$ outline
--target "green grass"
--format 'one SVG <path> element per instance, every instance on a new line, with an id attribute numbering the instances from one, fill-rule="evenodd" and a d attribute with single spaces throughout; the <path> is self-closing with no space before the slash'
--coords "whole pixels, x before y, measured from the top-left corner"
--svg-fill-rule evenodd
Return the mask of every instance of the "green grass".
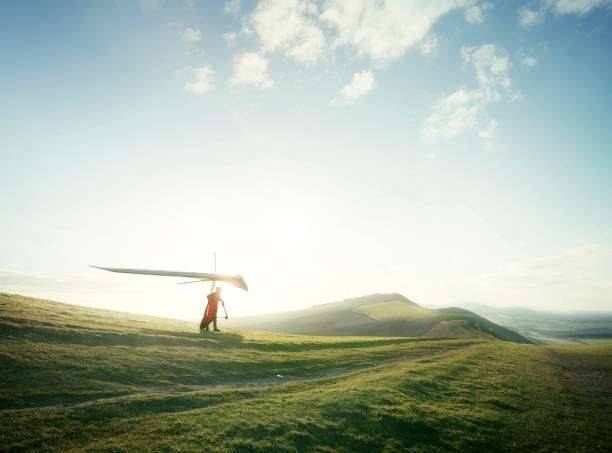
<path id="1" fill-rule="evenodd" d="M 410 305 L 403 302 L 403 301 L 392 300 L 384 302 L 362 305 L 356 308 L 355 307 L 355 312 L 362 313 L 371 318 L 378 321 L 406 318 L 416 319 L 431 318 L 435 316 L 432 310 L 417 306 Z"/>
<path id="2" fill-rule="evenodd" d="M 276 332 L 309 335 L 357 335 L 452 338 L 496 338 L 507 341 L 530 343 L 528 339 L 517 333 L 494 323 L 470 311 L 458 308 L 428 309 L 418 305 L 399 294 L 374 294 L 372 295 L 320 305 L 297 311 L 242 319 L 235 322 L 234 326 L 246 328 L 258 328 Z"/>
<path id="3" fill-rule="evenodd" d="M 427 337 L 442 338 L 470 338 L 474 336 L 474 332 L 464 320 L 452 320 L 448 321 L 441 321 L 434 325 L 426 334 Z"/>
<path id="4" fill-rule="evenodd" d="M 371 337 L 313 337 L 237 331 L 199 336 L 195 324 L 102 311 L 0 294 L 0 368 L 3 372 L 0 399 L 0 449 L 16 450 L 119 451 L 392 451 L 610 451 L 611 447 L 612 405 L 608 385 L 612 376 L 612 343 L 549 347 L 480 339 L 443 340 Z"/>

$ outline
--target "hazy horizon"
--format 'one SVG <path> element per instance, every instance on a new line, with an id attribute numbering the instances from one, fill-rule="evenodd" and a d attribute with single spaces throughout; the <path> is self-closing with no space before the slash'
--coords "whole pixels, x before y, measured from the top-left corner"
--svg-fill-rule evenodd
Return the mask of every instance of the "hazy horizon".
<path id="1" fill-rule="evenodd" d="M 36 275 L 17 272 L 0 271 L 0 288 L 9 288 L 9 291 L 0 291 L 55 301 L 70 304 L 130 313 L 156 316 L 191 321 L 199 320 L 205 301 L 204 297 L 210 287 L 209 283 L 196 283 L 189 286 L 189 291 L 184 290 L 188 287 L 180 285 L 183 290 L 175 288 L 176 283 L 185 279 L 177 279 L 158 277 L 143 277 L 123 276 L 118 280 L 111 278 L 96 278 L 72 275 L 61 278 L 54 278 L 48 275 Z M 250 301 L 248 295 L 240 296 L 241 291 L 225 286 L 225 297 L 228 301 L 228 308 L 232 318 L 237 318 L 261 315 L 270 315 L 301 310 L 315 306 L 328 304 L 380 293 L 397 293 L 393 291 L 373 291 L 369 293 L 349 295 L 339 299 L 329 300 L 322 299 L 301 305 L 279 306 L 262 310 Z M 465 300 L 452 303 L 431 303 L 411 299 L 409 295 L 398 293 L 423 307 L 432 308 L 460 307 L 471 310 L 479 306 L 505 309 L 516 308 L 563 314 L 582 313 L 612 313 L 612 309 L 567 308 L 563 309 L 542 306 L 536 303 L 498 304 Z M 153 285 L 156 296 L 153 305 L 148 307 L 141 302 L 150 292 Z"/>
<path id="2" fill-rule="evenodd" d="M 87 265 L 211 272 L 213 252 L 217 252 L 218 272 L 243 274 L 251 291 L 226 290 L 230 316 L 286 311 L 372 293 L 397 292 L 424 306 L 447 306 L 471 303 L 561 311 L 612 311 L 612 1 L 535 0 L 512 2 L 469 0 L 408 1 L 290 0 L 231 0 L 223 2 L 145 0 L 105 2 L 59 1 L 55 2 L 9 2 L 0 15 L 0 87 L 3 91 L 0 159 L 0 290 L 96 307 L 188 319 L 201 317 L 204 285 L 176 285 L 177 279 L 109 274 Z"/>

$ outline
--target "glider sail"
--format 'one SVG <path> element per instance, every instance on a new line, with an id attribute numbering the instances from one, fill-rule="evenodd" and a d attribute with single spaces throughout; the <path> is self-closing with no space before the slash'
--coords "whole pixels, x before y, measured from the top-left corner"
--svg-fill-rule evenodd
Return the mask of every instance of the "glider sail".
<path id="1" fill-rule="evenodd" d="M 204 273 L 190 272 L 155 270 L 137 269 L 121 268 L 111 268 L 95 266 L 89 266 L 91 267 L 117 273 L 123 273 L 147 275 L 161 276 L 194 278 L 200 281 L 206 281 L 225 282 L 243 290 L 248 291 L 248 287 L 242 276 L 238 275 L 228 275 L 212 273 Z"/>

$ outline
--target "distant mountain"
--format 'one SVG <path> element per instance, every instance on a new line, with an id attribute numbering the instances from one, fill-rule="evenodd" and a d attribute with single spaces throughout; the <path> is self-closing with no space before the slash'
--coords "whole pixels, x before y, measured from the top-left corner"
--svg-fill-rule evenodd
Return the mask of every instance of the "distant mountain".
<path id="1" fill-rule="evenodd" d="M 273 315 L 251 317 L 234 320 L 232 326 L 277 332 L 310 335 L 333 335 L 426 337 L 465 338 L 492 337 L 502 340 L 523 343 L 529 343 L 528 339 L 517 333 L 496 324 L 470 311 L 459 308 L 428 309 L 420 306 L 399 294 L 375 294 L 316 306 L 301 310 Z"/>
<path id="2" fill-rule="evenodd" d="M 520 307 L 496 307 L 480 304 L 464 304 L 466 308 L 501 325 L 516 331 L 529 338 L 536 339 L 540 337 L 564 339 L 581 339 L 612 338 L 612 312 L 586 312 L 566 313 L 541 311 Z"/>

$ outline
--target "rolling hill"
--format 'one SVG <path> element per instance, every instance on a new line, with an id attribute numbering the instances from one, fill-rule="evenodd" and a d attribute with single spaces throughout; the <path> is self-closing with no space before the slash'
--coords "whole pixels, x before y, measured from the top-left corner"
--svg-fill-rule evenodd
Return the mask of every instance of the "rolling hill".
<path id="1" fill-rule="evenodd" d="M 221 334 L 198 334 L 198 324 L 102 310 L 0 293 L 0 451 L 109 451 L 330 452 L 395 451 L 612 451 L 612 395 L 612 342 L 550 346 L 522 344 L 496 340 L 489 336 L 471 339 L 299 336 L 225 329 Z M 389 314 L 389 306 L 369 307 L 365 303 L 361 308 L 383 319 Z M 412 310 L 415 306 L 408 304 L 399 310 Z"/>
<path id="2" fill-rule="evenodd" d="M 231 324 L 239 327 L 276 332 L 309 335 L 355 335 L 446 338 L 492 338 L 521 343 L 530 343 L 528 339 L 513 331 L 498 325 L 470 311 L 459 308 L 428 309 L 418 305 L 401 294 L 376 294 L 315 306 L 302 310 L 279 314 L 238 319 Z"/>

